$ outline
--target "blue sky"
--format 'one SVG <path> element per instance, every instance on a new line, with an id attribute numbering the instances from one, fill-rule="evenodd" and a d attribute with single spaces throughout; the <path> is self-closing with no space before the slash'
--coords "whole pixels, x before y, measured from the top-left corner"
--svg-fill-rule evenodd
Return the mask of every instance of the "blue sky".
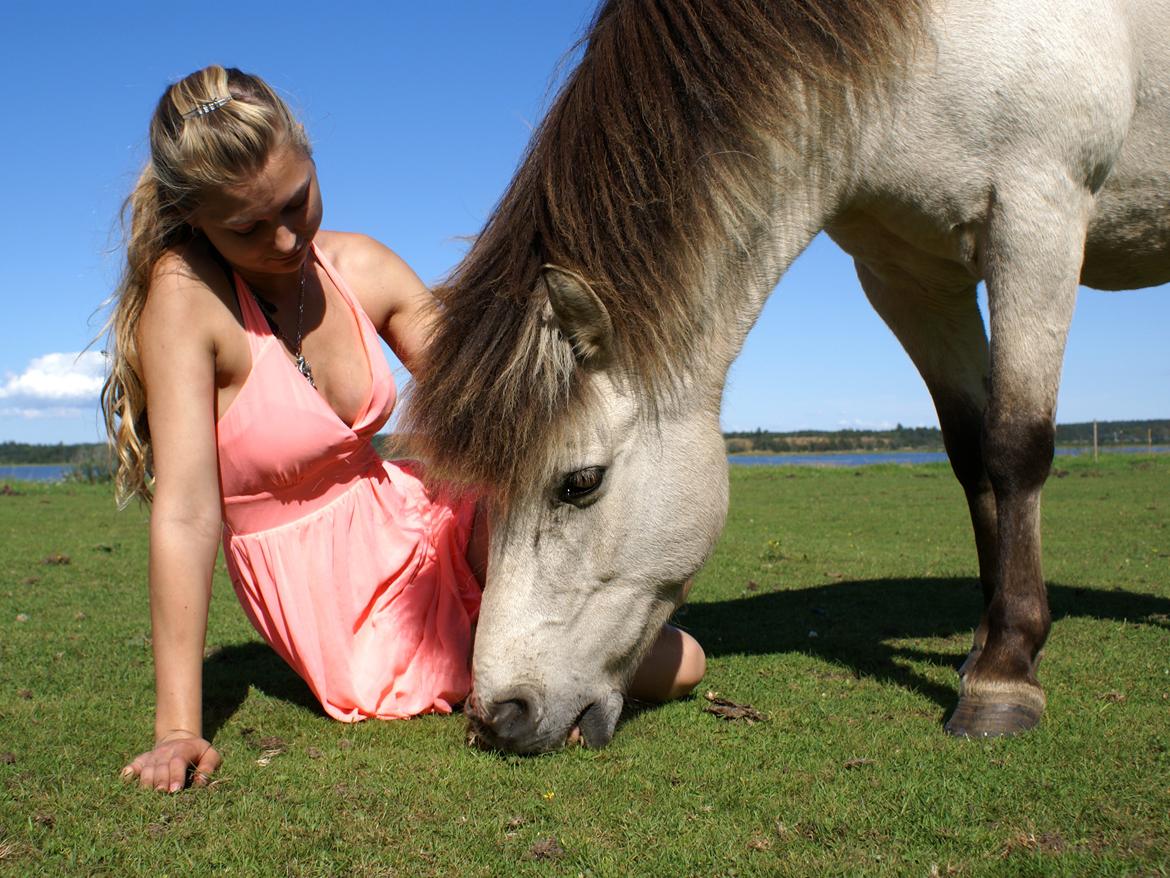
<path id="1" fill-rule="evenodd" d="M 76 358 L 102 326 L 101 306 L 119 270 L 117 210 L 146 156 L 146 127 L 153 106 L 167 83 L 211 62 L 233 65 L 260 74 L 281 91 L 304 120 L 315 145 L 328 227 L 368 233 L 397 250 L 427 282 L 437 280 L 457 262 L 465 246 L 459 237 L 476 233 L 506 185 L 556 83 L 556 71 L 592 13 L 592 2 L 345 3 L 332 12 L 321 4 L 198 3 L 6 4 L 1 14 L 4 136 L 2 240 L 9 255 L 0 359 L 0 441 L 53 442 L 96 441 L 101 435 L 95 402 L 101 379 L 100 354 Z M 865 301 L 846 256 L 821 236 L 800 259 L 773 294 L 731 374 L 722 414 L 725 429 L 827 429 L 936 424 L 930 399 L 907 358 Z M 1060 421 L 1170 416 L 1170 289 L 1126 293 L 1082 292 L 1071 334 L 1058 415 Z"/>

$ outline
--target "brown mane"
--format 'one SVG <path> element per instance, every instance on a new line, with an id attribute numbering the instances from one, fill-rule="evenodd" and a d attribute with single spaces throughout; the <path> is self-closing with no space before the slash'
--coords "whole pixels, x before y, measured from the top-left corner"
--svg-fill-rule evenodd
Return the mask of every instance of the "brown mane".
<path id="1" fill-rule="evenodd" d="M 417 371 L 402 425 L 439 477 L 495 489 L 505 499 L 540 467 L 584 403 L 581 376 L 568 345 L 547 323 L 541 264 L 564 265 L 586 278 L 609 312 L 614 327 L 616 372 L 649 399 L 668 393 L 689 366 L 712 304 L 701 298 L 702 255 L 715 242 L 733 240 L 763 214 L 760 163 L 785 136 L 785 120 L 800 113 L 800 89 L 815 90 L 822 106 L 832 106 L 900 58 L 920 18 L 919 0 L 607 0 L 587 33 L 585 53 L 534 136 L 523 164 L 470 251 L 435 294 L 442 304 L 425 362 Z"/>

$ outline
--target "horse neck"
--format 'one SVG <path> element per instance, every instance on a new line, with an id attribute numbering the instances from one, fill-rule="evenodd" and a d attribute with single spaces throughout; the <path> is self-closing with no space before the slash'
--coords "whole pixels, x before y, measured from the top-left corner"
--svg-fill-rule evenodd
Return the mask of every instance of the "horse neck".
<path id="1" fill-rule="evenodd" d="M 707 389 L 717 411 L 729 367 L 742 348 L 747 335 L 783 274 L 839 207 L 852 183 L 851 179 L 853 135 L 826 123 L 776 144 L 768 171 L 765 208 L 742 226 L 731 247 L 726 239 L 712 242 L 705 256 L 701 300 L 714 304 L 702 343 L 707 349 L 695 360 L 696 370 L 690 385 Z"/>

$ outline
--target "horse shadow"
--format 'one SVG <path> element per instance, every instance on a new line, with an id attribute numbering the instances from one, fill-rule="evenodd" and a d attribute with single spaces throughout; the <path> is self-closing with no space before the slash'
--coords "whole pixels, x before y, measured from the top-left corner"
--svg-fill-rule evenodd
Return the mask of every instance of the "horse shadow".
<path id="1" fill-rule="evenodd" d="M 755 592 L 734 599 L 685 605 L 674 620 L 697 637 L 709 656 L 805 653 L 837 665 L 856 677 L 866 677 L 922 693 L 933 700 L 946 716 L 957 702 L 957 686 L 944 686 L 914 670 L 911 662 L 924 662 L 957 669 L 970 645 L 966 638 L 951 651 L 928 650 L 897 643 L 901 641 L 970 635 L 983 607 L 979 582 L 968 578 L 916 578 L 845 581 L 795 590 Z M 326 714 L 304 681 L 266 644 L 254 641 L 223 646 L 204 661 L 204 724 L 209 740 L 236 713 L 252 688 L 324 718 Z M 1072 617 L 1156 625 L 1170 631 L 1170 599 L 1121 590 L 1049 584 L 1048 593 L 1053 622 Z M 632 701 L 623 714 L 622 723 L 654 706 Z"/>
<path id="2" fill-rule="evenodd" d="M 837 665 L 859 678 L 866 677 L 923 693 L 948 714 L 958 701 L 958 685 L 946 687 L 914 670 L 911 662 L 926 662 L 957 670 L 970 648 L 969 637 L 983 610 L 980 583 L 970 578 L 913 578 L 847 581 L 794 590 L 747 594 L 737 599 L 687 605 L 676 620 L 702 643 L 709 656 L 770 654 L 796 652 L 817 657 Z M 1076 587 L 1053 583 L 1047 587 L 1053 623 L 1065 618 L 1084 617 L 1108 621 L 1126 621 L 1155 625 L 1170 631 L 1170 599 L 1118 589 Z M 964 634 L 961 644 L 943 651 L 918 648 L 897 641 L 952 637 Z"/>

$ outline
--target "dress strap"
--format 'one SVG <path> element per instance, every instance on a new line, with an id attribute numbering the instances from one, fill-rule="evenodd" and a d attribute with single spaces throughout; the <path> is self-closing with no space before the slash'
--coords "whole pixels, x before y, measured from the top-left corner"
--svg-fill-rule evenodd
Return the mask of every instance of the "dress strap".
<path id="1" fill-rule="evenodd" d="M 333 284 L 341 293 L 354 313 L 360 324 L 362 317 L 368 318 L 361 305 L 341 274 L 336 269 L 314 240 L 310 245 L 316 260 L 322 267 Z"/>
<path id="2" fill-rule="evenodd" d="M 355 322 L 365 355 L 367 368 L 371 383 L 366 405 L 354 421 L 354 429 L 365 428 L 370 417 L 384 411 L 387 417 L 393 407 L 396 394 L 392 375 L 388 363 L 382 355 L 379 341 L 380 337 L 377 329 L 354 293 L 341 274 L 314 241 L 311 246 L 315 258 L 346 303 Z M 377 422 L 378 427 L 384 422 L 384 418 Z"/>
<path id="3" fill-rule="evenodd" d="M 272 335 L 271 329 L 255 297 L 242 277 L 233 269 L 232 273 L 238 304 L 242 315 L 245 328 L 251 336 L 258 336 L 262 338 Z"/>

